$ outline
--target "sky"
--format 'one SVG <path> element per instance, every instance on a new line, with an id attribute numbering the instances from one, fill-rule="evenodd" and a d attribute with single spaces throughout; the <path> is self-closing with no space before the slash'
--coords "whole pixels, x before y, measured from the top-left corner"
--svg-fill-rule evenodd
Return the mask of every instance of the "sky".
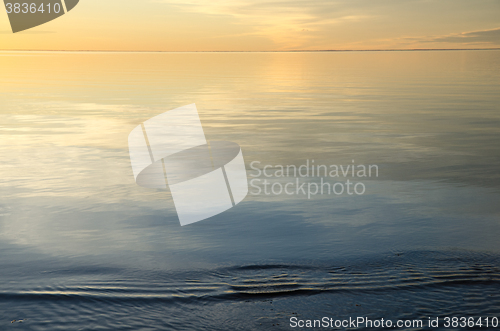
<path id="1" fill-rule="evenodd" d="M 254 0 L 80 0 L 79 4 L 65 15 L 43 25 L 16 34 L 12 33 L 6 12 L 0 13 L 0 50 L 101 50 L 124 51 L 277 51 L 300 50 L 428 49 L 433 48 L 445 49 L 462 48 L 500 48 L 500 0 L 272 0 L 268 1 Z"/>

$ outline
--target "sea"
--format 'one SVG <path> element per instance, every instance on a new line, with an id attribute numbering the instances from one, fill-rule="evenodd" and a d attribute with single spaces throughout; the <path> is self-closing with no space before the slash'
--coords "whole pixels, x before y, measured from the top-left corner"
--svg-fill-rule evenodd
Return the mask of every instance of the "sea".
<path id="1" fill-rule="evenodd" d="M 248 52 L 32 52 L 2 51 L 0 59 L 0 330 L 66 331 L 73 330 L 346 330 L 431 330 L 500 329 L 500 50 L 428 51 Z M 241 147 L 250 188 L 247 197 L 224 213 L 181 227 L 170 190 L 143 188 L 135 183 L 129 156 L 128 135 L 137 126 L 156 115 L 195 103 L 207 141 L 232 141 Z M 345 325 L 341 323 L 353 319 L 364 323 Z M 371 174 L 359 172 L 364 167 L 373 169 Z M 329 192 L 326 183 L 338 190 Z"/>

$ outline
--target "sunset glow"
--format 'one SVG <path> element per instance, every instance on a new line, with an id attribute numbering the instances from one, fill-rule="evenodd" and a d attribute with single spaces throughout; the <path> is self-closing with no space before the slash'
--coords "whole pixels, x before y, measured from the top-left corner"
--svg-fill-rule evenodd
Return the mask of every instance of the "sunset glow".
<path id="1" fill-rule="evenodd" d="M 142 1 L 120 0 L 82 0 L 74 10 L 60 18 L 38 27 L 14 34 L 10 30 L 7 14 L 3 13 L 0 19 L 0 50 L 93 50 L 168 51 L 256 51 L 378 49 L 479 48 L 494 48 L 500 46 L 500 25 L 498 21 L 500 2 L 492 0 L 481 1 L 481 7 L 476 2 L 463 0 L 375 1 L 368 0 L 342 1 L 321 0 L 317 1 L 287 1 L 213 0 L 152 0 Z"/>

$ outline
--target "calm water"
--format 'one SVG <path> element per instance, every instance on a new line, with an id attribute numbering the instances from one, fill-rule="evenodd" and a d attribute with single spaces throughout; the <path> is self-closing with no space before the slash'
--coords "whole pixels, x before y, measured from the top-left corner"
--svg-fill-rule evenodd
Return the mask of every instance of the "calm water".
<path id="1" fill-rule="evenodd" d="M 375 319 L 426 319 L 430 316 L 500 316 L 500 51 L 451 52 L 244 53 L 0 53 L 0 330 L 290 330 L 289 318 L 315 319 L 327 316 L 340 319 L 363 316 Z M 139 187 L 134 181 L 128 155 L 127 134 L 141 122 L 164 111 L 196 102 L 207 139 L 236 141 L 242 148 L 250 181 L 257 172 L 250 165 L 301 165 L 312 159 L 316 164 L 337 165 L 370 164 L 379 166 L 379 177 L 353 179 L 365 183 L 366 193 L 362 195 L 260 195 L 249 194 L 244 201 L 231 210 L 204 221 L 180 228 L 170 192 Z M 291 178 L 270 178 L 271 183 L 284 183 Z"/>

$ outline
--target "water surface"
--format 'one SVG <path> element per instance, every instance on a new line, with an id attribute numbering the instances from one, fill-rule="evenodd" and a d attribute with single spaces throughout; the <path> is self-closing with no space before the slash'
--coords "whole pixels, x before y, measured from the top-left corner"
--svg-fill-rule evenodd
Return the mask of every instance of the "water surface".
<path id="1" fill-rule="evenodd" d="M 500 316 L 500 204 L 500 107 L 500 59 L 498 51 L 421 52 L 259 53 L 100 53 L 0 52 L 0 305 L 0 329 L 41 330 L 245 330 L 289 329 L 289 318 L 354 317 L 419 319 L 440 316 Z M 250 165 L 302 165 L 308 160 L 327 165 L 370 164 L 379 166 L 379 176 L 363 179 L 367 192 L 359 196 L 250 195 L 241 203 L 227 212 L 198 223 L 180 228 L 170 192 L 139 187 L 134 183 L 127 147 L 128 133 L 138 124 L 162 112 L 191 103 L 197 105 L 207 139 L 236 141 L 242 148 L 250 181 L 256 172 Z M 287 178 L 271 178 L 272 182 L 286 183 Z"/>

